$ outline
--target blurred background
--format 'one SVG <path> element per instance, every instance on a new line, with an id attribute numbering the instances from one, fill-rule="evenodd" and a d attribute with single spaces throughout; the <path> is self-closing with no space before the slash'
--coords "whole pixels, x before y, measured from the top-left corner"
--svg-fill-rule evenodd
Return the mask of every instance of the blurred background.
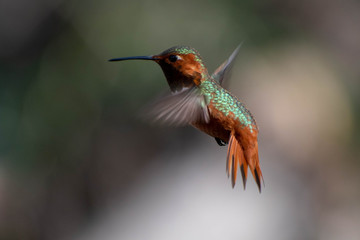
<path id="1" fill-rule="evenodd" d="M 185 239 L 360 239 L 360 177 L 358 173 L 360 165 L 360 67 L 360 2 L 355 0 L 255 1 L 135 1 L 5 0 L 0 5 L 0 239 L 42 240 Z M 242 40 L 242 46 L 227 87 L 244 102 L 256 118 L 260 129 L 259 140 L 260 160 L 266 185 L 260 195 L 251 177 L 245 192 L 240 181 L 233 190 L 225 172 L 226 147 L 219 147 L 214 139 L 190 127 L 178 128 L 151 125 L 137 117 L 139 110 L 168 87 L 161 70 L 155 63 L 144 61 L 109 63 L 108 58 L 156 54 L 175 45 L 190 45 L 199 51 L 211 72 L 227 58 Z"/>

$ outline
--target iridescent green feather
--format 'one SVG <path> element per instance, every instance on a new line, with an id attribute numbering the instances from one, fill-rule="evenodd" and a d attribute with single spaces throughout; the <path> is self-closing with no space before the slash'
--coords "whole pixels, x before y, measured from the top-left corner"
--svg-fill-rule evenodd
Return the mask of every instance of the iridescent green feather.
<path id="1" fill-rule="evenodd" d="M 243 126 L 248 128 L 252 131 L 257 129 L 255 120 L 251 114 L 249 110 L 247 110 L 245 106 L 233 95 L 229 92 L 223 88 L 216 82 L 210 78 L 209 78 L 201 83 L 200 88 L 202 93 L 206 98 L 208 102 L 212 102 L 215 108 L 222 112 L 225 116 L 229 116 L 230 113 L 234 114 L 235 118 L 238 119 Z"/>

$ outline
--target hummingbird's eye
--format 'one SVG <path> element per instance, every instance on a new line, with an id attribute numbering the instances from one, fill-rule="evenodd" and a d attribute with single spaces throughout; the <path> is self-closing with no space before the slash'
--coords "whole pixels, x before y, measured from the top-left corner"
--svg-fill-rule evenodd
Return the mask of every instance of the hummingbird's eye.
<path id="1" fill-rule="evenodd" d="M 170 62 L 175 62 L 179 59 L 177 55 L 170 55 L 168 58 Z"/>

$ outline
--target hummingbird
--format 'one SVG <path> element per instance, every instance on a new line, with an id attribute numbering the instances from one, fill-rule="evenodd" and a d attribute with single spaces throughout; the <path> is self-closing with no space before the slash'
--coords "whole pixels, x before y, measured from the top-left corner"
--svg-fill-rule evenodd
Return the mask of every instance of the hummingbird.
<path id="1" fill-rule="evenodd" d="M 258 149 L 258 128 L 255 120 L 250 112 L 239 99 L 223 87 L 225 80 L 229 78 L 229 74 L 234 61 L 239 51 L 241 43 L 226 61 L 217 68 L 212 75 L 209 74 L 204 62 L 197 50 L 187 46 L 176 46 L 168 49 L 157 55 L 116 58 L 111 59 L 108 61 L 141 60 L 148 60 L 156 62 L 162 69 L 171 91 L 168 95 L 156 101 L 153 105 L 151 113 L 155 120 L 176 125 L 191 125 L 196 128 L 215 138 L 218 145 L 223 146 L 228 145 L 226 163 L 226 171 L 229 178 L 231 174 L 232 187 L 234 188 L 239 167 L 241 174 L 245 190 L 247 178 L 249 168 L 261 193 L 261 180 L 264 181 L 260 167 Z"/>

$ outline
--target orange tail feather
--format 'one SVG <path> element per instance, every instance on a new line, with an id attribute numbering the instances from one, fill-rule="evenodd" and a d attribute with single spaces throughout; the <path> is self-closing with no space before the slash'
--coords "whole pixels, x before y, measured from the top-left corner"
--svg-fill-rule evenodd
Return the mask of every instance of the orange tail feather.
<path id="1" fill-rule="evenodd" d="M 238 167 L 239 166 L 242 177 L 244 189 L 246 188 L 247 174 L 248 166 L 258 186 L 260 193 L 261 191 L 261 181 L 263 178 L 259 163 L 257 144 L 256 142 L 255 148 L 245 151 L 236 138 L 234 133 L 231 133 L 228 149 L 226 170 L 229 178 L 231 173 L 232 187 L 234 187 L 236 182 Z"/>

